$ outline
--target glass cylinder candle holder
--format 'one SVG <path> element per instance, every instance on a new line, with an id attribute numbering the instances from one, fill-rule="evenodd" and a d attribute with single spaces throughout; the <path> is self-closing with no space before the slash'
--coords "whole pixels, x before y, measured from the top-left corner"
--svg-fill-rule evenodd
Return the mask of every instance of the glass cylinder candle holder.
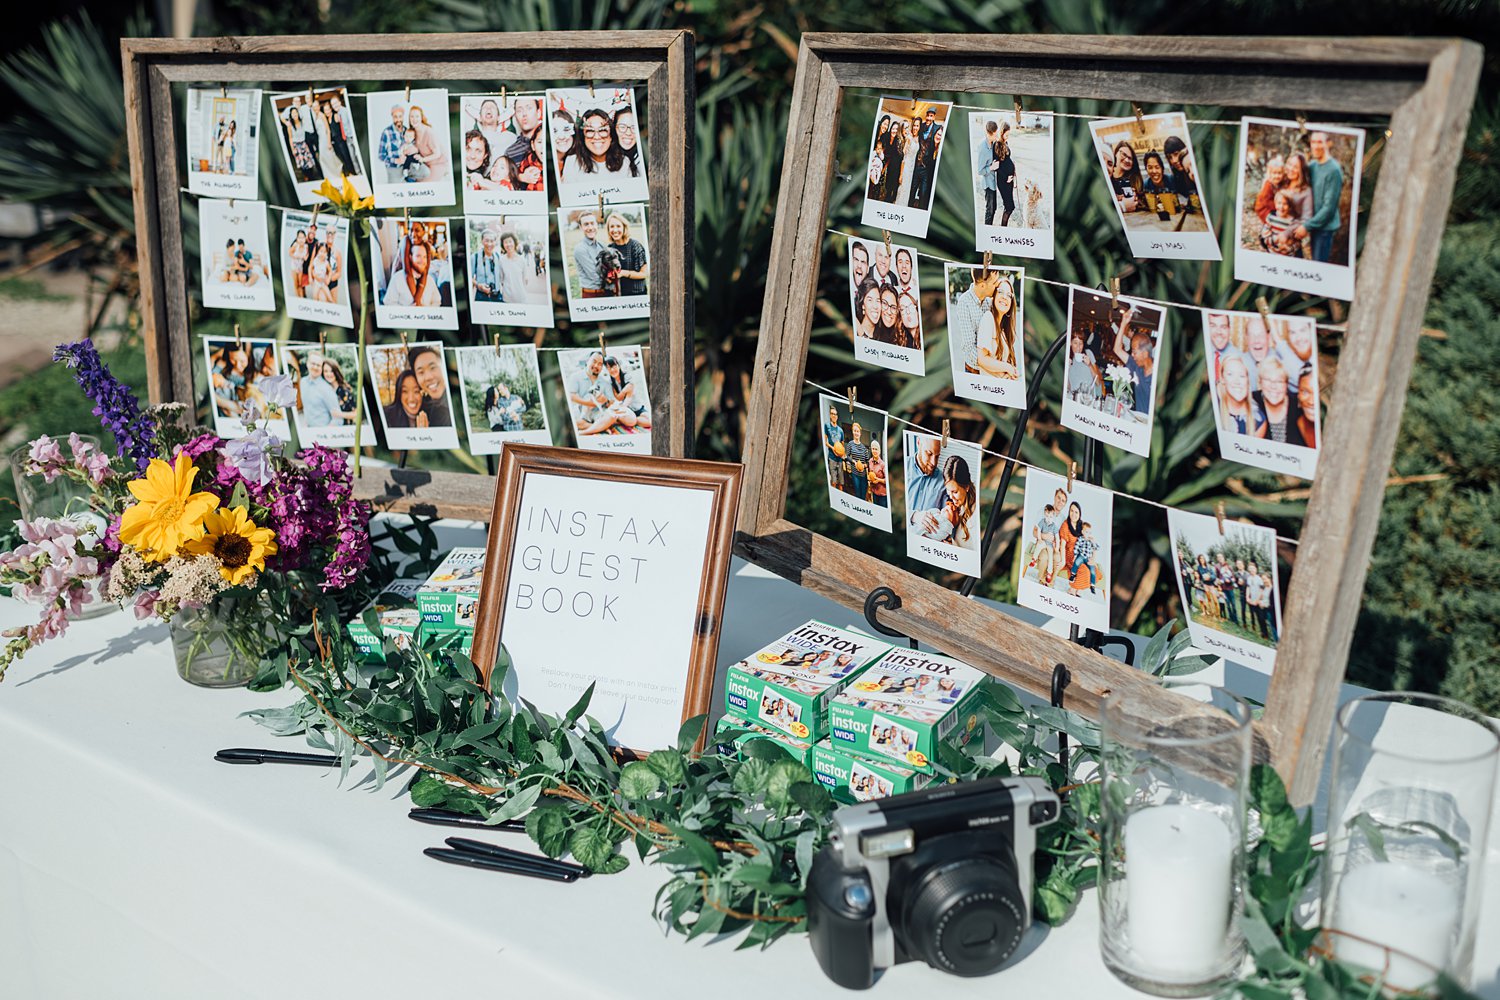
<path id="1" fill-rule="evenodd" d="M 1118 978 L 1137 989 L 1160 996 L 1189 997 L 1211 995 L 1233 979 L 1244 959 L 1245 947 L 1239 923 L 1244 885 L 1246 806 L 1251 756 L 1252 714 L 1248 703 L 1221 688 L 1165 681 L 1159 686 L 1185 696 L 1178 709 L 1164 716 L 1161 698 L 1117 691 L 1104 699 L 1102 716 L 1101 939 L 1104 963 Z"/>
<path id="2" fill-rule="evenodd" d="M 1440 972 L 1470 987 L 1485 851 L 1500 759 L 1500 731 L 1482 714 L 1460 702 L 1436 696 L 1396 692 L 1366 696 L 1345 704 L 1336 715 L 1322 904 L 1326 950 L 1339 960 L 1368 971 L 1372 983 L 1378 976 L 1389 992 L 1419 993 L 1434 988 Z"/>

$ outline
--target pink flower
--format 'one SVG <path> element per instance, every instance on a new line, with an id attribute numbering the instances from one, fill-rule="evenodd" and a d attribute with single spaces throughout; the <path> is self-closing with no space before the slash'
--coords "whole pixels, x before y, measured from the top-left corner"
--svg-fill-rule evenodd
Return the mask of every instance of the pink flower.
<path id="1" fill-rule="evenodd" d="M 160 596 L 159 590 L 145 590 L 136 595 L 134 606 L 134 614 L 139 621 L 152 617 L 155 612 L 155 608 Z"/>
<path id="2" fill-rule="evenodd" d="M 82 440 L 77 433 L 72 433 L 69 438 L 69 442 L 74 464 L 85 473 L 89 480 L 96 485 L 103 483 L 110 471 L 110 457 L 90 443 Z"/>
<path id="3" fill-rule="evenodd" d="M 28 454 L 27 470 L 29 474 L 43 476 L 44 480 L 49 483 L 55 480 L 61 474 L 66 461 L 57 442 L 45 434 L 31 442 Z"/>

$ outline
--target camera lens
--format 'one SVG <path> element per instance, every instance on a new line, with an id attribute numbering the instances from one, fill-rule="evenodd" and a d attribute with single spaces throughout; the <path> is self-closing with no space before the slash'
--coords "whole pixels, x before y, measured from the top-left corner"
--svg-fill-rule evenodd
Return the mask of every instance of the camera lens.
<path id="1" fill-rule="evenodd" d="M 910 953 L 932 966 L 960 976 L 981 976 L 996 971 L 1015 950 L 1026 925 L 1025 906 L 1013 866 L 992 855 L 960 859 L 928 869 L 908 892 L 901 922 L 903 942 Z"/>

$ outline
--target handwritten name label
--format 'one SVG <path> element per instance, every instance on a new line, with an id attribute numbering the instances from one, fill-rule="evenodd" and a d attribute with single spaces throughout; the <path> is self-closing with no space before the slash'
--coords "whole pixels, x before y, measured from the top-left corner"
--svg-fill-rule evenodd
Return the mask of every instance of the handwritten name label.
<path id="1" fill-rule="evenodd" d="M 924 555 L 935 560 L 950 562 L 956 565 L 960 560 L 960 553 L 952 548 L 933 545 L 923 541 L 919 546 Z"/>
<path id="2" fill-rule="evenodd" d="M 642 310 L 642 316 L 649 305 L 646 295 L 622 297 L 613 299 L 601 299 L 595 298 L 578 300 L 574 305 L 581 311 L 586 311 L 590 317 L 631 313 L 637 310 Z"/>
<path id="3" fill-rule="evenodd" d="M 1154 251 L 1186 251 L 1186 244 L 1179 241 L 1153 241 L 1149 243 L 1149 248 Z"/>
<path id="4" fill-rule="evenodd" d="M 1075 411 L 1073 417 L 1077 422 L 1097 431 L 1128 441 L 1133 439 L 1133 428 L 1126 426 L 1121 426 L 1112 422 L 1107 418 L 1096 418 L 1092 413 Z"/>

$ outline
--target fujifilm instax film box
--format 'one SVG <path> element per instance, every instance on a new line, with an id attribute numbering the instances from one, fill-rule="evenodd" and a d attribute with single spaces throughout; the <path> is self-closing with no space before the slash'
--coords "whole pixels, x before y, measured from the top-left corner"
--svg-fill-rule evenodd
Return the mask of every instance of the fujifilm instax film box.
<path id="1" fill-rule="evenodd" d="M 905 649 L 892 649 L 829 702 L 830 746 L 872 759 L 887 759 L 930 774 L 938 742 L 948 740 L 962 747 L 980 724 L 977 702 L 988 676 L 970 665 L 939 655 Z"/>
<path id="2" fill-rule="evenodd" d="M 836 801 L 846 804 L 874 800 L 920 789 L 934 780 L 931 775 L 917 772 L 892 762 L 871 760 L 830 744 L 827 739 L 813 746 L 809 766 L 818 781 L 828 788 Z"/>
<path id="3" fill-rule="evenodd" d="M 832 697 L 845 687 L 864 667 L 891 649 L 889 644 L 861 634 L 836 628 L 817 621 L 810 621 L 729 668 L 726 679 L 726 710 L 760 726 L 783 732 L 806 742 L 817 742 L 827 731 L 827 708 Z"/>
<path id="4" fill-rule="evenodd" d="M 478 547 L 454 548 L 419 589 L 417 599 L 422 618 L 429 631 L 449 631 L 474 628 L 479 596 L 482 583 L 486 550 Z"/>
<path id="5" fill-rule="evenodd" d="M 410 645 L 422 617 L 414 601 L 423 581 L 412 579 L 394 581 L 385 587 L 346 627 L 350 637 L 359 649 L 360 659 L 365 662 L 380 663 L 384 660 L 383 643 L 369 627 L 364 620 L 366 612 L 375 611 L 382 633 L 393 640 L 397 648 L 404 649 Z"/>
<path id="6" fill-rule="evenodd" d="M 771 740 L 783 748 L 799 763 L 811 767 L 810 757 L 813 747 L 808 743 L 780 732 L 773 731 L 749 722 L 737 714 L 728 713 L 720 718 L 715 731 L 721 753 L 743 759 L 745 744 L 755 740 Z M 739 732 L 731 741 L 723 736 L 730 732 Z"/>

